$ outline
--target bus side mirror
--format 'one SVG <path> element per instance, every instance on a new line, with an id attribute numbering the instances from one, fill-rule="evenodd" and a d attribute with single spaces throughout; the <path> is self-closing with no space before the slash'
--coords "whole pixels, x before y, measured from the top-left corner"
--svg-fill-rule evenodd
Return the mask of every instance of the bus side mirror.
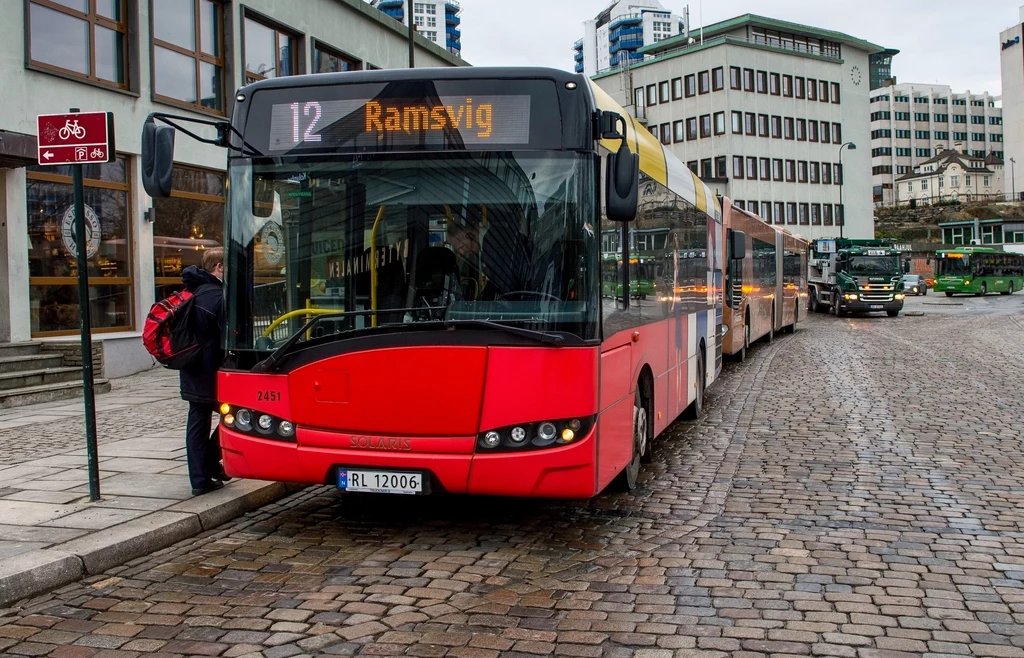
<path id="1" fill-rule="evenodd" d="M 143 125 L 141 158 L 143 186 L 147 194 L 154 198 L 166 198 L 170 196 L 172 185 L 172 179 L 175 135 L 175 128 L 163 125 L 157 125 L 153 118 L 149 116 Z"/>
<path id="2" fill-rule="evenodd" d="M 638 207 L 639 173 L 639 155 L 630 152 L 625 135 L 625 121 L 620 115 L 614 115 L 612 122 L 622 121 L 623 125 L 622 134 L 612 131 L 606 132 L 605 136 L 617 135 L 621 137 L 620 145 L 616 153 L 610 154 L 607 159 L 605 201 L 607 218 L 611 221 L 620 222 L 629 222 L 635 219 Z"/>
<path id="3" fill-rule="evenodd" d="M 727 257 L 731 260 L 743 260 L 746 255 L 746 236 L 744 232 L 736 230 L 730 230 L 728 235 L 727 248 Z"/>

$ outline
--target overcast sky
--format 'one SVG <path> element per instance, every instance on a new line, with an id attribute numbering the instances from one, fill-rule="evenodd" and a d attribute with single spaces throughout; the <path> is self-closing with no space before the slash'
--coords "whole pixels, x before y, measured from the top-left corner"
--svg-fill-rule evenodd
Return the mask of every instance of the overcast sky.
<path id="1" fill-rule="evenodd" d="M 708 0 L 703 3 L 703 21 L 706 25 L 746 13 L 752 13 L 838 31 L 902 52 L 893 59 L 893 71 L 899 82 L 950 84 L 955 91 L 1000 93 L 999 33 L 1017 21 L 1022 0 Z M 540 65 L 572 70 L 572 44 L 583 35 L 582 21 L 592 18 L 609 4 L 607 0 L 462 0 L 462 55 L 474 66 L 499 65 Z M 690 1 L 691 27 L 700 26 L 700 1 Z M 667 9 L 682 14 L 686 0 L 660 0 Z"/>

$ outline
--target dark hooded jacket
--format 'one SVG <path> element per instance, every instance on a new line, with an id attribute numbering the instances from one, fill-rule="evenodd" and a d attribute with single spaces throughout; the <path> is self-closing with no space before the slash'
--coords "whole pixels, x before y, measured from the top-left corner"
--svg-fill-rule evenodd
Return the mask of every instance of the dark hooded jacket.
<path id="1" fill-rule="evenodd" d="M 181 398 L 191 402 L 213 405 L 217 404 L 216 384 L 217 372 L 222 362 L 221 337 L 224 324 L 223 305 L 223 286 L 221 281 L 212 274 L 195 266 L 190 266 L 182 272 L 182 278 L 185 288 L 194 294 L 192 317 L 195 335 L 200 342 L 200 352 L 189 366 L 179 371 Z"/>

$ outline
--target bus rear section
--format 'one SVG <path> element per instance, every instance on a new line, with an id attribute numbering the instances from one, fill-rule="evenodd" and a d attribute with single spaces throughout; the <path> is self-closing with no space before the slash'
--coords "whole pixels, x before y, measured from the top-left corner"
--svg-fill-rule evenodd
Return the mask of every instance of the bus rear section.
<path id="1" fill-rule="evenodd" d="M 219 388 L 225 403 L 221 434 L 225 468 L 230 475 L 248 478 L 334 485 L 353 491 L 422 494 L 438 492 L 518 496 L 587 497 L 596 494 L 596 439 L 598 347 L 488 346 L 486 332 L 461 336 L 461 344 L 439 345 L 437 339 L 416 347 L 406 339 L 393 347 L 358 338 L 347 353 L 298 359 L 288 374 L 220 373 Z"/>

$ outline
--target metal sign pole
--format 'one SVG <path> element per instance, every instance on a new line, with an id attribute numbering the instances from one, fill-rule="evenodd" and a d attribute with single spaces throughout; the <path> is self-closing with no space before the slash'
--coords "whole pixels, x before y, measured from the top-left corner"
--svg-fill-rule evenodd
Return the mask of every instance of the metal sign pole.
<path id="1" fill-rule="evenodd" d="M 88 244 L 84 206 L 84 186 L 82 165 L 72 165 L 74 202 L 76 255 L 78 272 L 78 289 L 81 331 L 82 368 L 89 485 L 89 496 L 91 501 L 98 501 L 100 497 L 97 440 L 92 353 L 90 306 L 88 283 Z M 73 107 L 69 112 L 76 113 L 80 111 Z"/>

